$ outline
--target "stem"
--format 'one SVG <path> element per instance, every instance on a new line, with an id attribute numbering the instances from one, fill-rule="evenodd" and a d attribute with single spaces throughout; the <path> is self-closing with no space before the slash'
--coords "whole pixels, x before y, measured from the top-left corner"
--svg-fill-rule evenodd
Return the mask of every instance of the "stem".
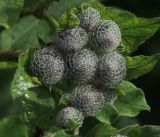
<path id="1" fill-rule="evenodd" d="M 0 61 L 9 61 L 18 62 L 18 56 L 23 52 L 21 51 L 0 51 Z"/>

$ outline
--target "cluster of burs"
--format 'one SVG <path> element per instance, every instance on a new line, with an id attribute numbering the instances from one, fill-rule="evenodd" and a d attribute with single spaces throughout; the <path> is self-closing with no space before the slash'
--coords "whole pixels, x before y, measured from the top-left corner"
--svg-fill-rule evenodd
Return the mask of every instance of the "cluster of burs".
<path id="1" fill-rule="evenodd" d="M 115 22 L 111 20 L 102 20 L 100 14 L 96 9 L 92 8 L 87 8 L 81 12 L 77 16 L 80 21 L 80 25 L 72 28 L 66 29 L 57 33 L 56 38 L 58 47 L 45 47 L 40 49 L 33 54 L 30 65 L 33 74 L 46 86 L 50 86 L 55 84 L 63 79 L 64 74 L 68 73 L 72 79 L 73 83 L 77 83 L 77 86 L 74 88 L 70 98 L 71 105 L 63 109 L 57 114 L 56 120 L 58 126 L 67 129 L 71 127 L 70 119 L 74 120 L 80 125 L 82 125 L 84 118 L 90 116 L 94 116 L 97 112 L 101 110 L 105 103 L 113 104 L 117 97 L 116 93 L 109 87 L 113 87 L 119 83 L 125 77 L 126 73 L 126 62 L 124 57 L 120 54 L 114 50 L 120 45 L 121 39 L 121 34 L 119 26 Z M 86 84 L 93 82 L 100 86 L 96 86 L 93 84 Z"/>

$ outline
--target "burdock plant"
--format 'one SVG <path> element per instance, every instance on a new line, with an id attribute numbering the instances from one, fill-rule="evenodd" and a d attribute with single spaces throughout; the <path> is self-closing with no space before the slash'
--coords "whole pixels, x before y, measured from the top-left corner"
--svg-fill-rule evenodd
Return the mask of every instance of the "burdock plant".
<path id="1" fill-rule="evenodd" d="M 145 74 L 151 70 L 159 60 L 159 54 L 149 56 L 137 55 L 132 54 L 138 47 L 142 43 L 160 29 L 160 18 L 149 19 L 139 18 L 129 12 L 122 10 L 105 6 L 98 2 L 92 2 L 85 0 L 86 4 L 81 0 L 77 1 L 71 0 L 71 5 L 67 4 L 66 0 L 62 0 L 54 2 L 45 9 L 42 17 L 37 15 L 40 19 L 30 16 L 25 19 L 35 20 L 34 23 L 38 23 L 34 31 L 26 36 L 26 40 L 23 40 L 22 46 L 27 45 L 26 50 L 19 55 L 17 70 L 14 76 L 11 86 L 12 96 L 20 111 L 21 119 L 24 119 L 26 123 L 25 137 L 77 137 L 158 137 L 160 134 L 160 126 L 139 126 L 137 120 L 135 125 L 131 125 L 130 118 L 135 118 L 142 110 L 150 111 L 150 108 L 145 99 L 142 89 L 138 88 L 129 81 L 139 77 Z M 124 119 L 129 118 L 127 122 L 122 121 L 122 117 Z M 43 42 L 43 47 L 40 47 L 40 42 Z M 17 43 L 13 40 L 13 47 Z M 16 25 L 17 31 L 21 30 Z M 20 21 L 19 24 L 23 23 L 24 20 Z M 15 28 L 10 32 L 8 29 L 10 35 Z M 29 32 L 28 28 L 25 32 Z M 26 43 L 30 40 L 29 44 Z M 27 14 L 21 14 L 22 16 Z M 39 40 L 38 43 L 37 36 Z"/>

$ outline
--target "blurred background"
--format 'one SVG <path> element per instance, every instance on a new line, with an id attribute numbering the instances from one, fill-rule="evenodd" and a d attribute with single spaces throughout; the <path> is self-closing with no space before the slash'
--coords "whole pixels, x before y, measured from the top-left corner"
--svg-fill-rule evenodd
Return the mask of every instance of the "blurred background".
<path id="1" fill-rule="evenodd" d="M 142 112 L 138 117 L 139 120 L 142 125 L 145 124 L 159 125 L 160 123 L 160 71 L 160 61 L 159 64 L 149 73 L 145 75 L 144 76 L 132 81 L 135 85 L 143 89 L 145 93 L 146 97 L 146 99 L 151 108 L 151 112 Z M 134 13 L 135 14 L 140 17 L 144 17 L 149 18 L 153 17 L 160 16 L 160 0 L 150 0 L 152 1 L 140 0 L 102 0 L 102 4 L 103 3 L 107 6 L 112 6 L 122 8 Z M 6 64 L 7 63 L 1 63 L 0 72 L 0 119 L 6 116 L 12 115 L 17 113 L 17 111 L 13 101 L 12 100 L 10 90 L 11 81 L 13 78 L 14 74 L 16 70 L 16 65 L 11 65 L 13 66 L 7 69 L 5 68 Z M 132 54 L 135 55 L 139 55 L 141 54 L 146 55 L 150 55 L 158 53 L 160 53 L 160 31 L 159 30 L 153 37 L 148 40 L 142 45 L 140 46 L 138 51 Z"/>

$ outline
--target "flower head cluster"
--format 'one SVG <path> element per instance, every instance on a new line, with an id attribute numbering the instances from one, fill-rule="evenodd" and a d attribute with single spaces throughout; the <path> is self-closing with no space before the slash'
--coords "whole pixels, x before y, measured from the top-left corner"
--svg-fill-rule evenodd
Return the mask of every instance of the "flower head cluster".
<path id="1" fill-rule="evenodd" d="M 93 8 L 88 8 L 83 11 L 77 15 L 80 21 L 80 26 L 75 26 L 75 27 L 63 30 L 57 33 L 57 43 L 60 48 L 56 48 L 46 47 L 40 49 L 33 54 L 30 64 L 32 73 L 41 81 L 44 85 L 51 86 L 61 80 L 63 81 L 64 72 L 66 72 L 70 75 L 72 79 L 74 84 L 77 84 L 72 93 L 70 99 L 71 103 L 71 107 L 67 107 L 63 109 L 57 114 L 56 120 L 58 126 L 67 129 L 71 127 L 70 119 L 74 120 L 80 125 L 82 125 L 84 117 L 93 116 L 102 109 L 105 103 L 113 104 L 117 97 L 115 91 L 109 89 L 117 84 L 122 81 L 126 74 L 126 62 L 124 57 L 120 54 L 114 51 L 119 45 L 121 41 L 121 34 L 120 29 L 114 21 L 110 20 L 101 20 L 100 12 Z M 100 85 L 104 87 L 103 90 L 98 88 L 92 84 L 93 81 Z M 96 54 L 96 50 L 104 51 L 100 56 Z M 89 49 L 87 45 L 91 44 L 93 48 Z M 65 53 L 65 55 L 60 55 L 60 53 Z M 67 56 L 67 59 L 63 58 Z M 67 69 L 69 71 L 64 71 Z"/>

